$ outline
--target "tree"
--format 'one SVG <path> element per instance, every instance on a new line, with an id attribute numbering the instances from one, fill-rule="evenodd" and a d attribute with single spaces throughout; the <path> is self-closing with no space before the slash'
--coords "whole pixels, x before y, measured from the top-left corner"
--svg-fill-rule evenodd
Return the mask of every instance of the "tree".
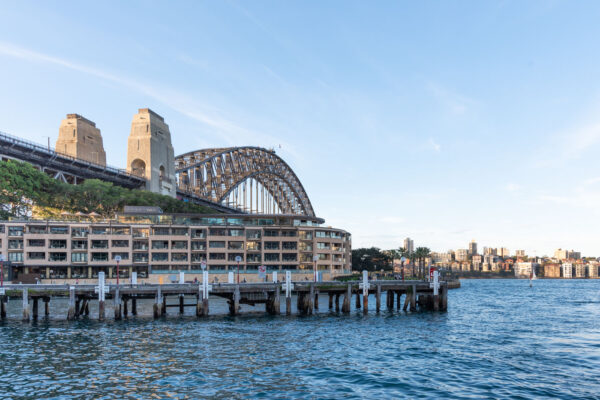
<path id="1" fill-rule="evenodd" d="M 377 271 L 382 269 L 387 270 L 392 270 L 391 256 L 381 251 L 379 248 L 373 247 L 369 248 L 361 248 L 352 250 L 352 270 L 357 271 L 367 270 L 368 271 Z"/>
<path id="2" fill-rule="evenodd" d="M 430 249 L 426 247 L 418 247 L 415 251 L 415 256 L 417 259 L 419 263 L 420 276 L 423 278 L 424 276 L 424 262 L 425 258 L 429 257 L 431 253 Z"/>

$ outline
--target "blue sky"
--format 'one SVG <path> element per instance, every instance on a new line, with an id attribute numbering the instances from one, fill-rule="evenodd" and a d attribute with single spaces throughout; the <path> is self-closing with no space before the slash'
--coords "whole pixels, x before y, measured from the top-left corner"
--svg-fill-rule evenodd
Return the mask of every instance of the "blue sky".
<path id="1" fill-rule="evenodd" d="M 307 190 L 317 214 L 329 224 L 353 232 L 353 246 L 398 247 L 406 235 L 438 252 L 465 246 L 473 238 L 482 246 L 521 248 L 538 255 L 549 254 L 559 247 L 580 250 L 586 255 L 600 255 L 600 169 L 597 155 L 600 148 L 600 2 L 539 1 L 319 2 L 217 1 L 169 2 L 16 2 L 0 4 L 0 130 L 42 143 L 56 140 L 61 119 L 68 113 L 79 113 L 94 121 L 102 131 L 109 164 L 125 168 L 126 145 L 132 117 L 141 107 L 151 107 L 169 123 L 176 155 L 203 147 L 250 145 L 273 147 L 292 166 Z"/>

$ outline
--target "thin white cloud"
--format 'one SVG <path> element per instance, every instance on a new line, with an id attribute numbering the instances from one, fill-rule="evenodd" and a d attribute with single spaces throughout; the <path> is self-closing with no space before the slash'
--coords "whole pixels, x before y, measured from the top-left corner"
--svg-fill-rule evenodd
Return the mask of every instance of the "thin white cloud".
<path id="1" fill-rule="evenodd" d="M 429 138 L 428 143 L 431 148 L 436 152 L 441 152 L 441 145 L 438 144 L 433 138 Z"/>
<path id="2" fill-rule="evenodd" d="M 210 127 L 222 133 L 221 137 L 232 146 L 259 143 L 273 146 L 281 144 L 287 153 L 296 158 L 300 157 L 294 150 L 292 146 L 278 138 L 272 136 L 247 129 L 229 119 L 222 116 L 223 111 L 201 104 L 193 97 L 169 88 L 161 88 L 146 84 L 127 77 L 118 75 L 95 68 L 76 63 L 66 59 L 30 50 L 10 43 L 0 42 L 0 55 L 37 63 L 49 64 L 80 72 L 136 91 L 155 100 L 176 111 L 194 120 Z"/>
<path id="3" fill-rule="evenodd" d="M 515 192 L 521 189 L 520 185 L 513 183 L 507 183 L 504 188 L 505 188 L 506 191 L 511 192 Z"/>
<path id="4" fill-rule="evenodd" d="M 476 103 L 474 100 L 460 94 L 454 92 L 434 82 L 430 81 L 426 83 L 426 88 L 441 105 L 451 113 L 455 115 L 463 115 L 470 111 Z"/>
<path id="5" fill-rule="evenodd" d="M 406 220 L 402 217 L 394 216 L 388 216 L 380 219 L 380 220 L 382 223 L 391 224 L 399 224 L 404 222 Z"/>

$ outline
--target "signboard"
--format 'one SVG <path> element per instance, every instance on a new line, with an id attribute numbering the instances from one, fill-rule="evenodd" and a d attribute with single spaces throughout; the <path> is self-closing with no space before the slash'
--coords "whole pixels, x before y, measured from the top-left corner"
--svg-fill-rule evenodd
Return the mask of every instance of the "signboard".
<path id="1" fill-rule="evenodd" d="M 162 214 L 163 212 L 161 208 L 160 207 L 148 206 L 124 206 L 124 214 Z"/>
<path id="2" fill-rule="evenodd" d="M 259 279 L 266 279 L 266 266 L 264 265 L 260 265 L 258 268 L 258 275 Z"/>
<path id="3" fill-rule="evenodd" d="M 433 281 L 434 273 L 436 270 L 436 268 L 434 267 L 430 267 L 429 274 L 429 280 L 432 281 Z"/>
<path id="4" fill-rule="evenodd" d="M 133 285 L 137 285 L 137 272 L 135 271 L 133 271 L 131 277 L 131 284 Z"/>
<path id="5" fill-rule="evenodd" d="M 182 271 L 180 271 L 179 274 L 179 284 L 184 284 L 185 282 L 185 273 Z"/>
<path id="6" fill-rule="evenodd" d="M 239 263 L 240 262 L 242 261 L 242 257 L 240 256 L 236 256 L 235 259 L 235 261 Z"/>
<path id="7" fill-rule="evenodd" d="M 228 283 L 233 284 L 234 282 L 234 273 L 231 271 L 229 271 L 228 274 Z"/>
<path id="8" fill-rule="evenodd" d="M 116 257 L 114 258 L 116 262 L 120 262 L 122 259 L 123 258 L 119 255 L 116 255 L 118 256 L 114 256 Z"/>
<path id="9" fill-rule="evenodd" d="M 272 281 L 275 283 L 279 282 L 278 281 L 278 276 L 277 271 L 274 271 L 272 274 Z"/>

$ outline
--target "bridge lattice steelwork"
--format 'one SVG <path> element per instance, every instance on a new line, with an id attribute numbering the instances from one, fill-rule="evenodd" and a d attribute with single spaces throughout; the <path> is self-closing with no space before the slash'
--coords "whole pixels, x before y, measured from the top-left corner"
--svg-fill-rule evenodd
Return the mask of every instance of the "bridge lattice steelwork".
<path id="1" fill-rule="evenodd" d="M 228 148 L 202 149 L 177 156 L 175 161 L 178 186 L 179 191 L 192 193 L 201 198 L 235 208 L 243 212 L 258 213 L 276 213 L 301 215 L 315 217 L 314 210 L 306 192 L 297 176 L 284 160 L 277 156 L 274 151 L 258 147 L 233 147 Z"/>

